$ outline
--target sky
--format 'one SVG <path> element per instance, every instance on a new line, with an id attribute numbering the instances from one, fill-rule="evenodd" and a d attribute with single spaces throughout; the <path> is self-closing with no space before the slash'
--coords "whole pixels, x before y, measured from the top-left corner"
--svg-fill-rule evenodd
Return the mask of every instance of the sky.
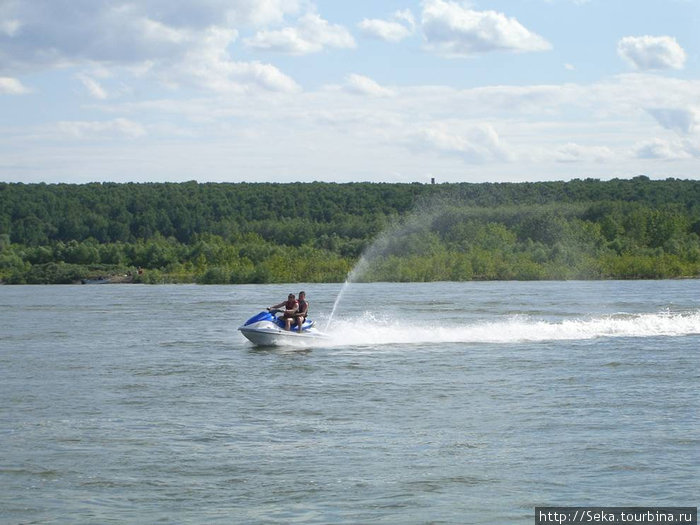
<path id="1" fill-rule="evenodd" d="M 362 182 L 505 182 L 634 177 L 700 179 L 700 0 L 194 0 L 0 0 L 0 182 L 54 183 L 199 181 L 204 182 Z"/>

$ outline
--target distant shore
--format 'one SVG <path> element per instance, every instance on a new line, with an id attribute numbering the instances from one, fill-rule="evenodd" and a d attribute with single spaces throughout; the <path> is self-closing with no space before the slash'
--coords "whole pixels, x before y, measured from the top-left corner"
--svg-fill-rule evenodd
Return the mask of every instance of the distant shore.
<path id="1" fill-rule="evenodd" d="M 0 282 L 7 284 L 67 284 L 92 280 L 99 284 L 123 281 L 113 276 L 132 276 L 129 282 L 150 284 L 165 283 L 230 284 L 301 282 L 343 282 L 361 260 L 362 272 L 355 280 L 402 282 L 520 280 L 591 280 L 692 278 L 700 276 L 700 181 L 670 179 L 657 182 L 641 176 L 629 179 L 499 184 L 398 184 L 353 183 L 235 184 L 113 184 L 59 185 L 0 183 Z"/>

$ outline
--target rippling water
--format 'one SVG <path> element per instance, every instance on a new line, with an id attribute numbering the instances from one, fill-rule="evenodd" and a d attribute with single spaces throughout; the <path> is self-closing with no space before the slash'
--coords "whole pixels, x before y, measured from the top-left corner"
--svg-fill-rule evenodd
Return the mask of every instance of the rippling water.
<path id="1" fill-rule="evenodd" d="M 535 505 L 697 505 L 699 452 L 700 281 L 382 284 L 350 284 L 329 327 L 330 339 L 313 348 L 254 348 L 235 330 L 247 317 L 299 290 L 300 286 L 0 286 L 0 523 L 35 523 L 532 523 Z M 341 285 L 305 285 L 313 316 L 324 326 Z"/>

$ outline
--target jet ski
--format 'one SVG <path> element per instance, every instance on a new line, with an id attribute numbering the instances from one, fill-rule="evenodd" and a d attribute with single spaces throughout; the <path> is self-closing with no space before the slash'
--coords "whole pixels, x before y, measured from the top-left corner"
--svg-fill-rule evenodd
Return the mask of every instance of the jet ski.
<path id="1" fill-rule="evenodd" d="M 297 346 L 307 346 L 316 340 L 328 337 L 314 327 L 314 321 L 307 319 L 303 322 L 301 333 L 296 325 L 290 330 L 285 330 L 285 322 L 283 316 L 283 310 L 272 310 L 261 312 L 247 320 L 243 325 L 238 328 L 243 335 L 254 344 L 260 346 L 292 345 Z"/>

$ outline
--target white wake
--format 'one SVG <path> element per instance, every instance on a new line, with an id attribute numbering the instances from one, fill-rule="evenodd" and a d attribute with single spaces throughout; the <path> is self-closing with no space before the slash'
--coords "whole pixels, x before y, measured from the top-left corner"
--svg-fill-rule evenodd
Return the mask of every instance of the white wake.
<path id="1" fill-rule="evenodd" d="M 337 319 L 328 328 L 329 340 L 323 343 L 335 346 L 358 346 L 404 344 L 447 343 L 506 343 L 590 339 L 608 337 L 652 337 L 661 336 L 674 337 L 700 334 L 700 311 L 682 313 L 670 313 L 620 314 L 582 319 L 571 319 L 554 322 L 519 316 L 492 322 L 475 322 L 470 324 L 439 326 L 377 318 L 368 313 L 354 319 Z"/>

